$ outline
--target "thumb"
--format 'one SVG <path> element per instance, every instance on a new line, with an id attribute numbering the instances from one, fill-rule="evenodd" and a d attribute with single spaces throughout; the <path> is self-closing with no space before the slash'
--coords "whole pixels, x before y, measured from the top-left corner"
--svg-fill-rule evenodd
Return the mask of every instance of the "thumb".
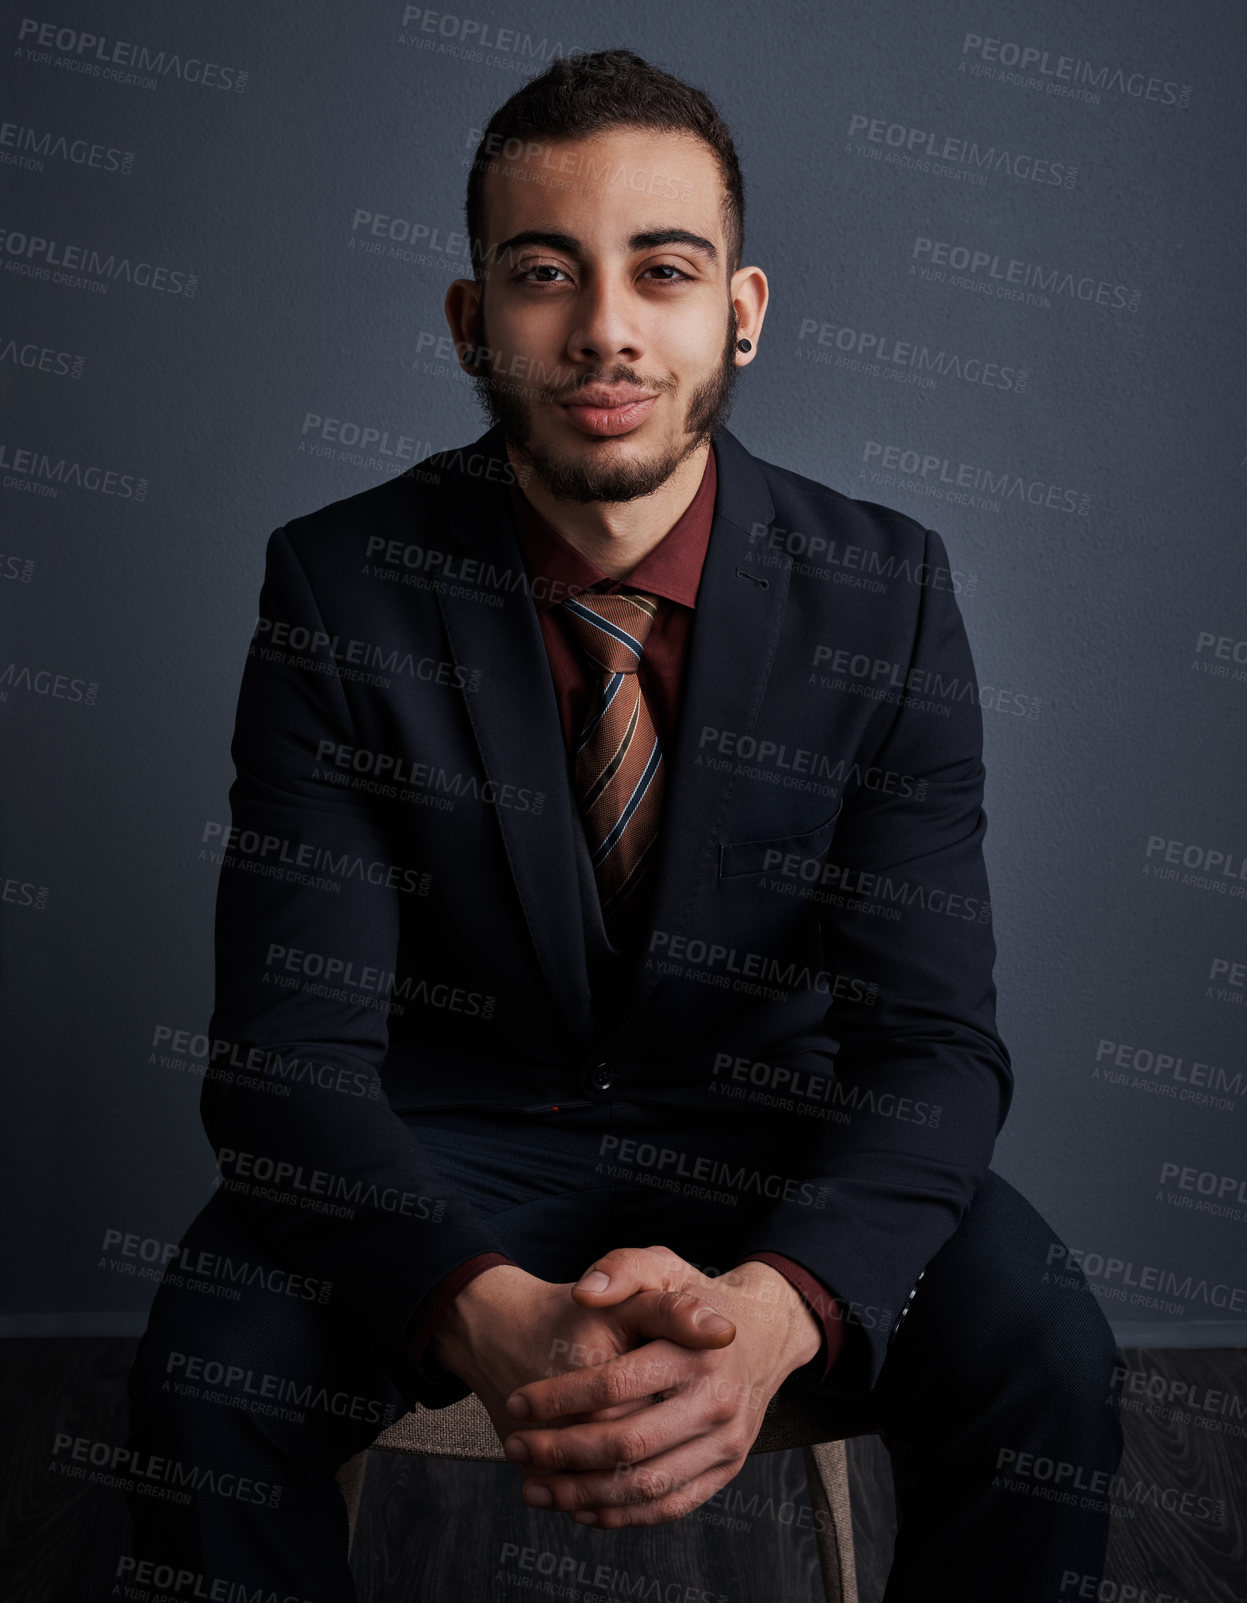
<path id="1" fill-rule="evenodd" d="M 581 1306 L 602 1309 L 611 1308 L 614 1321 L 628 1333 L 634 1346 L 639 1340 L 668 1339 L 686 1347 L 717 1348 L 729 1345 L 735 1338 L 736 1326 L 697 1291 L 689 1287 L 667 1290 L 658 1290 L 642 1286 L 627 1271 L 611 1273 L 609 1287 L 597 1288 L 591 1283 L 602 1271 L 590 1271 L 572 1290 L 573 1297 Z"/>

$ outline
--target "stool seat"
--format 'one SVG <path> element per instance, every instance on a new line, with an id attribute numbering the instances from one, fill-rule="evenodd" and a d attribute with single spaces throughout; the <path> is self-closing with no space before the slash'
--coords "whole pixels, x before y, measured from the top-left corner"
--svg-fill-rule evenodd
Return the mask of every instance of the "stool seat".
<path id="1" fill-rule="evenodd" d="M 750 1454 L 802 1448 L 826 1603 L 857 1603 L 857 1593 L 845 1441 L 824 1439 L 827 1427 L 820 1422 L 818 1411 L 781 1390 L 772 1397 Z M 437 1409 L 415 1408 L 382 1431 L 367 1450 L 355 1455 L 336 1474 L 346 1502 L 352 1544 L 362 1492 L 368 1451 L 385 1451 L 466 1460 L 507 1462 L 489 1414 L 473 1392 L 456 1403 Z"/>

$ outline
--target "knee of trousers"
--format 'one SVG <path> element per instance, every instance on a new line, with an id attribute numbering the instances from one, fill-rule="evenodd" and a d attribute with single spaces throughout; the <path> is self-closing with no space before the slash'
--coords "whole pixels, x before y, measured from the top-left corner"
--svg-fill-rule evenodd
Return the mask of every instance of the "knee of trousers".
<path id="1" fill-rule="evenodd" d="M 333 1370 L 334 1343 L 323 1309 L 258 1290 L 233 1302 L 161 1284 L 129 1375 L 131 1444 L 138 1448 L 202 1461 L 229 1460 L 223 1467 L 238 1468 L 244 1460 L 292 1454 L 301 1458 L 341 1436 L 351 1425 L 328 1405 L 338 1382 Z M 384 1400 L 364 1400 L 377 1412 Z M 373 1436 L 389 1418 L 372 1425 Z"/>
<path id="2" fill-rule="evenodd" d="M 1018 1444 L 1032 1433 L 1088 1467 L 1115 1468 L 1121 1457 L 1123 1441 L 1119 1415 L 1122 1363 L 1112 1331 L 1102 1308 L 1080 1274 L 1075 1286 L 1067 1273 L 1055 1281 L 1027 1275 L 1025 1295 L 1019 1298 L 1017 1317 L 1008 1324 L 1006 1339 L 994 1359 L 1006 1358 L 1009 1373 L 1003 1410 L 1021 1433 Z"/>
<path id="3" fill-rule="evenodd" d="M 1068 1254 L 1046 1222 L 1019 1193 L 992 1174 L 982 1189 L 983 1207 L 970 1222 L 962 1242 L 949 1245 L 954 1270 L 940 1273 L 933 1263 L 928 1308 L 923 1313 L 924 1289 L 919 1287 L 911 1320 L 939 1352 L 927 1376 L 938 1392 L 927 1405 L 954 1420 L 966 1407 L 1003 1419 L 1048 1421 L 1055 1432 L 1067 1425 L 1071 1437 L 1085 1429 L 1091 1441 L 1114 1435 L 1121 1380 L 1119 1356 L 1110 1325 L 1081 1272 L 1068 1268 Z"/>
<path id="4" fill-rule="evenodd" d="M 1085 1282 L 1077 1288 L 1044 1286 L 1028 1323 L 1019 1358 L 1057 1408 L 1088 1409 L 1109 1403 L 1114 1413 L 1121 1383 L 1120 1358 L 1110 1324 L 1097 1300 Z"/>

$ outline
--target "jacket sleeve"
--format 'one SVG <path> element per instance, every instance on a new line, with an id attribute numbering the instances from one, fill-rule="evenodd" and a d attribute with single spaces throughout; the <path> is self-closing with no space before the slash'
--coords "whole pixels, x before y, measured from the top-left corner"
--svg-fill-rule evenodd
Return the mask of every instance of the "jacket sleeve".
<path id="1" fill-rule="evenodd" d="M 351 713 L 315 597 L 284 527 L 269 537 L 259 618 L 242 677 L 232 748 L 236 776 L 229 793 L 231 821 L 216 892 L 215 994 L 201 1112 L 227 1194 L 271 1251 L 294 1270 L 332 1282 L 330 1305 L 380 1356 L 404 1394 L 434 1406 L 453 1399 L 406 1355 L 407 1325 L 428 1294 L 459 1264 L 502 1247 L 471 1200 L 439 1174 L 430 1155 L 388 1102 L 378 1073 L 388 1045 L 388 992 L 397 962 L 402 874 L 352 871 L 352 866 L 395 865 L 397 848 L 383 808 L 359 792 L 337 789 L 318 769 L 319 742 L 358 744 Z"/>
<path id="2" fill-rule="evenodd" d="M 910 662 L 898 665 L 905 689 L 894 693 L 871 765 L 906 780 L 858 786 L 848 798 L 818 884 L 826 893 L 816 903 L 827 971 L 840 977 L 824 1026 L 837 1044 L 835 1104 L 848 1117 L 821 1129 L 814 1164 L 818 1206 L 780 1205 L 759 1221 L 741 1250 L 783 1252 L 831 1287 L 867 1340 L 853 1339 L 836 1368 L 857 1362 L 872 1386 L 925 1267 L 958 1227 L 984 1177 L 1012 1095 L 1011 1059 L 995 1027 L 994 947 L 984 856 L 982 725 L 977 684 L 966 632 L 951 590 L 926 586 L 921 590 Z M 924 555 L 930 573 L 949 566 L 940 535 L 928 530 Z"/>

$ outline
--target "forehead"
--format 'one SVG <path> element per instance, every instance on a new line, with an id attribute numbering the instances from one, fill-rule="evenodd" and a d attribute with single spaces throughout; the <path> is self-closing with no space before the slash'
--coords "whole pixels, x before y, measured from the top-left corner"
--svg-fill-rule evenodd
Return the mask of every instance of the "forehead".
<path id="1" fill-rule="evenodd" d="M 520 231 L 535 228 L 574 235 L 590 249 L 622 249 L 627 236 L 641 227 L 673 226 L 691 230 L 722 243 L 725 188 L 714 152 L 704 141 L 689 133 L 618 127 L 579 139 L 514 138 L 483 154 L 489 165 L 483 181 L 485 248 Z"/>

